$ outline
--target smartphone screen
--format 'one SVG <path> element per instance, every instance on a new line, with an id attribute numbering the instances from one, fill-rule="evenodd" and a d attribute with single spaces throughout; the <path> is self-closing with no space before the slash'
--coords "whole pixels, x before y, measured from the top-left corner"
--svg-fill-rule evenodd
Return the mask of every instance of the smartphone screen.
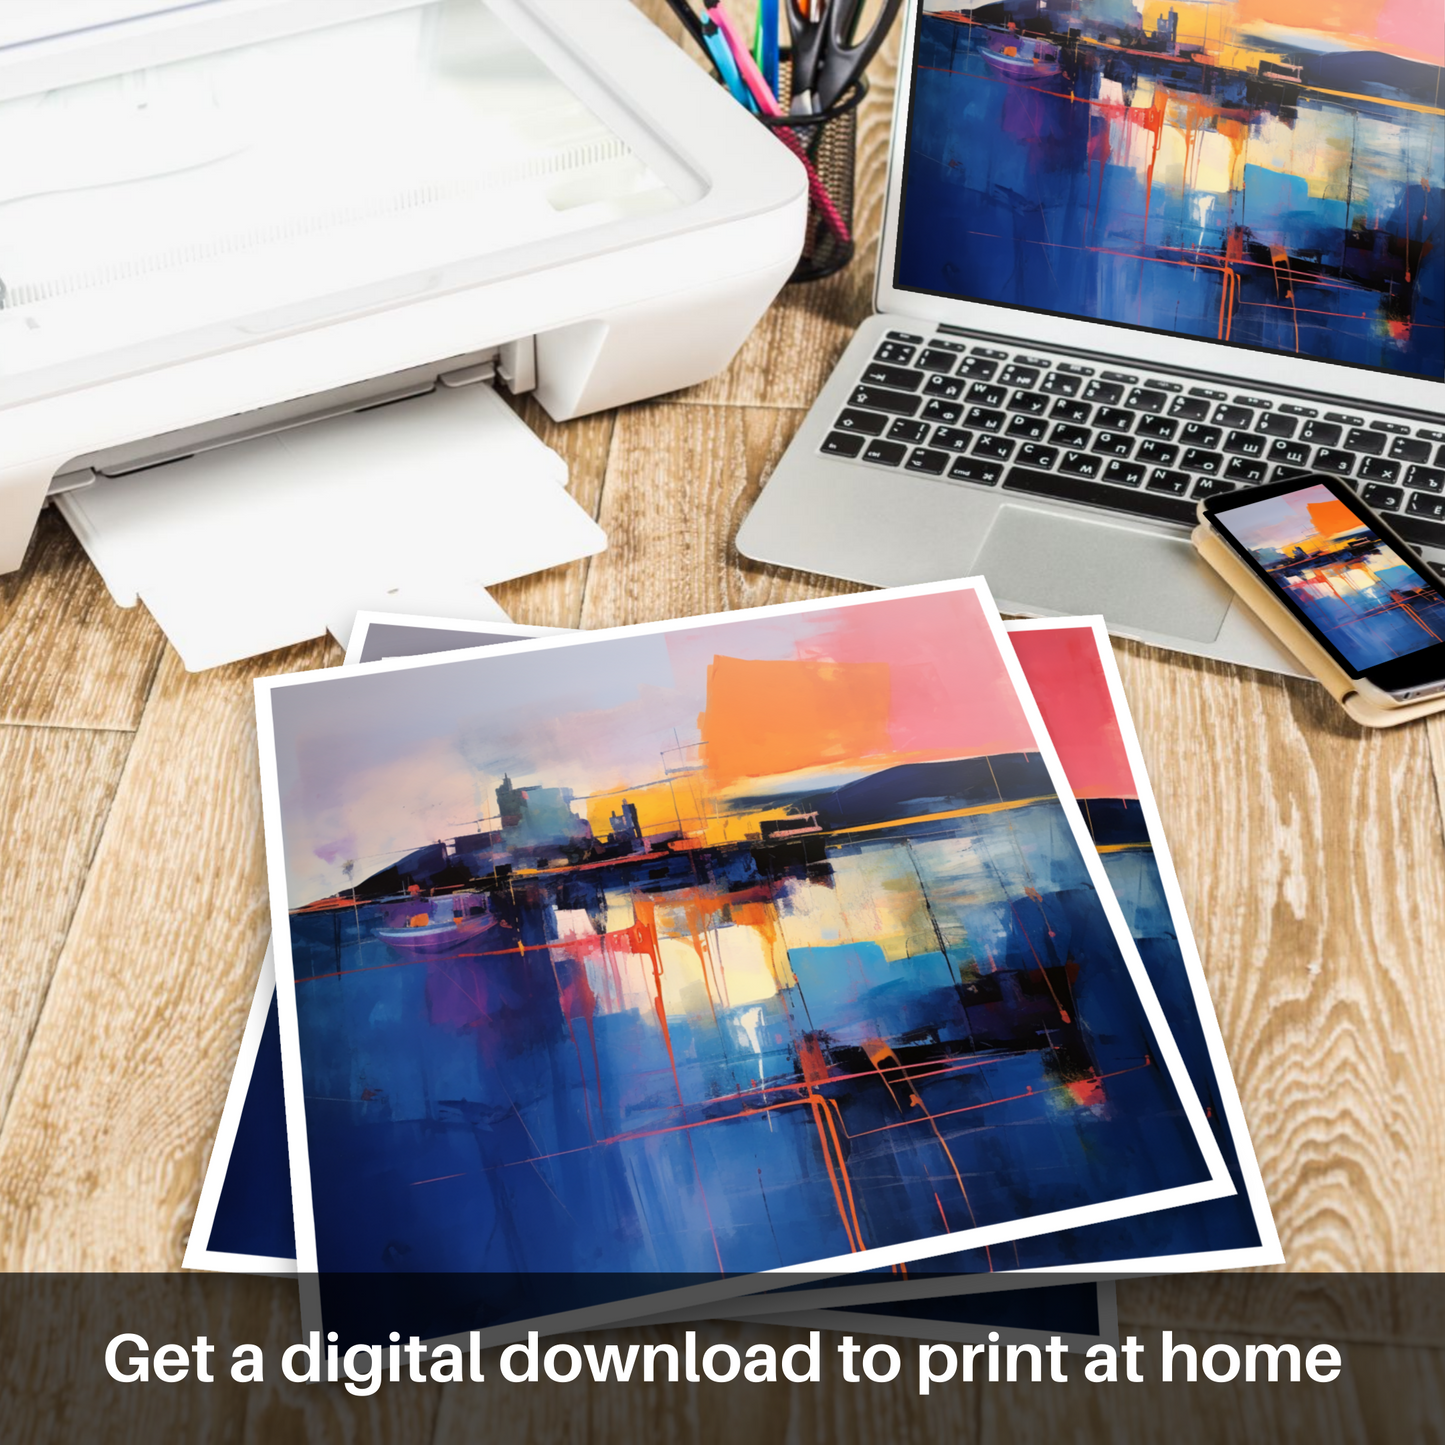
<path id="1" fill-rule="evenodd" d="M 1445 678 L 1445 595 L 1418 559 L 1340 483 L 1313 478 L 1220 499 L 1207 510 L 1213 523 L 1354 678 L 1364 677 L 1397 694 Z"/>

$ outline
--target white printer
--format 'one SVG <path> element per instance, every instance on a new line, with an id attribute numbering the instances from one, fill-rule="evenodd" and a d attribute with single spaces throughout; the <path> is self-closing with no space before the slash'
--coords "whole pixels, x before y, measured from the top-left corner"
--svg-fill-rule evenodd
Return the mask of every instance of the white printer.
<path id="1" fill-rule="evenodd" d="M 153 527 L 167 498 L 194 508 L 227 493 L 217 524 L 235 528 L 246 475 L 275 476 L 306 431 L 311 465 L 329 453 L 327 516 L 346 514 L 348 457 L 383 454 L 391 421 L 375 408 L 394 400 L 397 427 L 422 436 L 473 433 L 484 452 L 504 409 L 446 400 L 500 380 L 511 392 L 530 391 L 558 421 L 686 386 L 722 370 L 789 275 L 802 245 L 807 181 L 797 160 L 626 0 L 53 0 L 8 5 L 0 19 L 0 573 L 17 568 L 46 496 L 69 497 L 80 538 L 134 501 L 135 527 Z M 389 547 L 424 538 L 408 566 L 444 572 L 448 534 L 492 535 L 496 529 L 458 514 L 457 455 L 444 444 L 386 493 L 398 510 Z M 303 483 L 256 487 L 275 515 L 256 522 L 253 542 L 288 531 Z M 502 437 L 505 460 L 475 468 L 503 493 L 523 454 Z M 144 577 L 121 578 L 93 551 L 119 601 L 151 600 Z M 411 590 L 396 603 L 414 612 L 442 605 Z M 437 423 L 403 420 L 423 397 Z"/>

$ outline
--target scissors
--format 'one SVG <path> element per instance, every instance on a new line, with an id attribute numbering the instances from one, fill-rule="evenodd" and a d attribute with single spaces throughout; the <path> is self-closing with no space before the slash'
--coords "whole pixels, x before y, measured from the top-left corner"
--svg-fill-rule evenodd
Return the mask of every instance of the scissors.
<path id="1" fill-rule="evenodd" d="M 793 114 L 826 111 L 854 83 L 875 55 L 901 7 L 901 0 L 883 0 L 873 24 L 861 40 L 856 34 L 866 0 L 787 0 L 787 12 L 792 44 L 793 100 L 790 109 Z"/>

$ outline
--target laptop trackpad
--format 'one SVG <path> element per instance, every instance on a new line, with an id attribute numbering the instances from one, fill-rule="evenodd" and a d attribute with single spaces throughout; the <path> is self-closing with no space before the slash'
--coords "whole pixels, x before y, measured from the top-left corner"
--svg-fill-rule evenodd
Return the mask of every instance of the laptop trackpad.
<path id="1" fill-rule="evenodd" d="M 1010 604 L 1065 614 L 1102 613 L 1109 623 L 1128 630 L 1171 635 L 1203 643 L 1216 639 L 1234 595 L 1196 555 L 1189 542 L 1024 506 L 1004 505 L 990 530 L 976 563 L 1005 612 Z"/>

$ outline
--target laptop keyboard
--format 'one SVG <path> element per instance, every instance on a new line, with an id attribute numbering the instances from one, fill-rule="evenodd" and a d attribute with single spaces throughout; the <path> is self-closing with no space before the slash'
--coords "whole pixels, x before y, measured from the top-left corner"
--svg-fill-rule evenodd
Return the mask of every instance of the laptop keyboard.
<path id="1" fill-rule="evenodd" d="M 1079 364 L 1067 357 L 1020 353 L 943 336 L 888 331 L 820 447 L 827 454 L 962 484 L 1008 490 L 1096 506 L 1135 516 L 1193 525 L 1199 498 L 1305 472 L 1323 472 L 1349 479 L 1367 505 L 1386 515 L 1404 538 L 1417 545 L 1445 547 L 1445 428 L 1424 427 L 1381 415 L 1336 411 L 1296 403 L 1286 396 L 1236 393 L 1155 372 L 1136 374 Z"/>

